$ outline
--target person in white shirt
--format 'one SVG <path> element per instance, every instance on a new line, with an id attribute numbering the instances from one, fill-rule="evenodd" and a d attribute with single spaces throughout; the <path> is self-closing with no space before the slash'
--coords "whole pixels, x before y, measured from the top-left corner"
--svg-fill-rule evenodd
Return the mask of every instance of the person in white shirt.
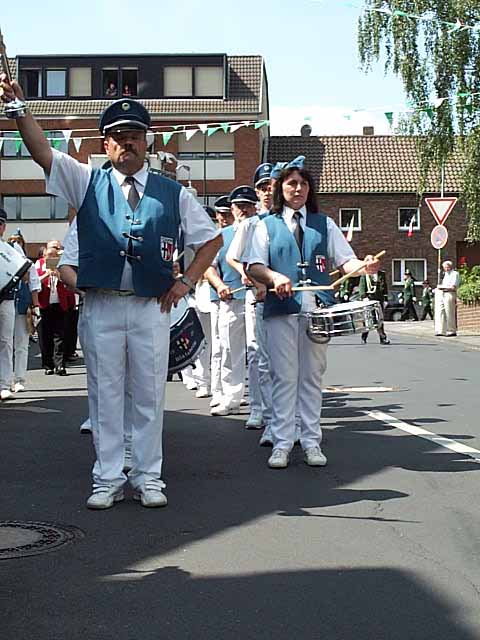
<path id="1" fill-rule="evenodd" d="M 442 266 L 444 271 L 444 275 L 441 284 L 437 286 L 435 293 L 435 335 L 439 336 L 444 335 L 448 337 L 456 336 L 457 332 L 456 306 L 457 304 L 457 290 L 460 284 L 460 276 L 458 272 L 454 270 L 452 261 L 448 260 L 443 262 Z"/>
<path id="2" fill-rule="evenodd" d="M 93 491 L 87 502 L 88 509 L 106 509 L 124 499 L 123 487 L 128 479 L 124 473 L 124 408 L 127 362 L 133 407 L 132 464 L 128 477 L 134 491 L 133 497 L 146 507 L 161 507 L 167 504 L 161 473 L 163 458 L 162 446 L 163 416 L 169 349 L 170 309 L 193 288 L 221 246 L 222 241 L 201 205 L 179 184 L 145 169 L 147 146 L 146 133 L 151 123 L 150 115 L 141 103 L 128 97 L 112 103 L 100 117 L 99 128 L 104 136 L 104 149 L 112 165 L 109 169 L 95 169 L 51 148 L 42 130 L 29 111 L 17 120 L 17 126 L 32 157 L 44 170 L 47 181 L 47 192 L 65 198 L 77 211 L 79 250 L 79 271 L 66 263 L 60 267 L 62 279 L 73 289 L 86 290 L 83 314 L 84 332 L 83 341 L 89 396 L 89 412 L 96 455 L 93 471 Z M 185 243 L 196 251 L 195 258 L 180 280 L 174 280 L 172 274 L 173 254 L 180 227 L 185 235 Z M 11 84 L 2 73 L 0 84 L 2 102 L 24 99 L 22 89 L 14 80 Z"/>
<path id="3" fill-rule="evenodd" d="M 291 288 L 308 280 L 313 284 L 324 285 L 328 283 L 328 265 L 330 261 L 346 274 L 362 267 L 342 233 L 331 219 L 318 211 L 313 178 L 303 166 L 303 161 L 286 164 L 274 186 L 272 214 L 257 223 L 252 239 L 247 273 L 267 286 L 267 294 L 264 305 L 264 313 L 270 357 L 273 388 L 273 412 L 271 426 L 273 441 L 273 450 L 267 464 L 271 468 L 280 469 L 288 466 L 290 452 L 295 442 L 295 412 L 300 416 L 300 442 L 305 454 L 305 462 L 310 466 L 324 466 L 328 461 L 320 447 L 322 436 L 320 421 L 322 401 L 322 377 L 326 369 L 326 357 L 327 345 L 313 342 L 308 338 L 306 313 L 317 308 L 316 295 L 312 292 L 294 293 Z M 378 260 L 371 260 L 362 273 L 375 273 L 378 269 Z M 322 291 L 317 294 L 321 297 L 322 304 L 333 304 L 333 297 Z"/>

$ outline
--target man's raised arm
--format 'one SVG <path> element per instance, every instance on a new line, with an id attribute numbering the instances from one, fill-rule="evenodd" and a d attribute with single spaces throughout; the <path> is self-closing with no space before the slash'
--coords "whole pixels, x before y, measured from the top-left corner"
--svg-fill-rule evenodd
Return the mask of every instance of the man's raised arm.
<path id="1" fill-rule="evenodd" d="M 44 170 L 49 175 L 52 163 L 52 151 L 49 143 L 45 136 L 43 131 L 28 109 L 25 116 L 16 119 L 17 128 L 21 134 L 23 141 L 30 153 L 32 157 Z M 0 88 L 3 92 L 1 98 L 4 103 L 10 102 L 17 98 L 24 102 L 24 96 L 21 86 L 14 80 L 9 84 L 6 74 L 0 74 Z"/>

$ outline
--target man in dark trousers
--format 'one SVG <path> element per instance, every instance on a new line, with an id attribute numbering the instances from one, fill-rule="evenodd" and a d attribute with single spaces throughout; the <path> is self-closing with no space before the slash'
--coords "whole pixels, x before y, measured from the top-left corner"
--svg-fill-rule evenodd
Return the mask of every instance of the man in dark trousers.
<path id="1" fill-rule="evenodd" d="M 413 278 L 410 271 L 406 270 L 404 276 L 404 289 L 403 294 L 404 302 L 404 306 L 401 318 L 402 322 L 408 319 L 412 316 L 414 321 L 418 321 L 418 318 L 414 303 L 416 301 L 415 296 L 415 287 Z"/>
<path id="2" fill-rule="evenodd" d="M 377 274 L 367 275 L 360 276 L 359 287 L 359 295 L 362 300 L 379 301 L 383 309 L 388 292 L 386 280 L 386 273 L 380 269 Z M 381 344 L 386 345 L 390 344 L 384 329 L 384 325 L 382 320 L 377 329 Z M 363 343 L 366 344 L 369 332 L 365 330 L 362 334 L 361 338 Z"/>

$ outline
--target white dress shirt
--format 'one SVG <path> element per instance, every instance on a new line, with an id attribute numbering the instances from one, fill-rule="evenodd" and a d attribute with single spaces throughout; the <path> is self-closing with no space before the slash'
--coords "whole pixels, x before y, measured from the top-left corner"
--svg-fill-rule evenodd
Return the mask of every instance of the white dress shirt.
<path id="1" fill-rule="evenodd" d="M 458 289 L 460 282 L 460 276 L 458 272 L 452 269 L 451 271 L 445 272 L 441 284 L 441 288 L 451 288 Z"/>

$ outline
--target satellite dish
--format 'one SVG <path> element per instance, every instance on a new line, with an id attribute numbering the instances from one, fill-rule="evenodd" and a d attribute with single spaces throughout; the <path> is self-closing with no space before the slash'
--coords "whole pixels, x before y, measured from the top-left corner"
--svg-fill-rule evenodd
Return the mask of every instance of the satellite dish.
<path id="1" fill-rule="evenodd" d="M 301 128 L 301 129 L 300 133 L 302 137 L 308 137 L 311 135 L 312 131 L 312 127 L 308 124 L 304 124 Z"/>

